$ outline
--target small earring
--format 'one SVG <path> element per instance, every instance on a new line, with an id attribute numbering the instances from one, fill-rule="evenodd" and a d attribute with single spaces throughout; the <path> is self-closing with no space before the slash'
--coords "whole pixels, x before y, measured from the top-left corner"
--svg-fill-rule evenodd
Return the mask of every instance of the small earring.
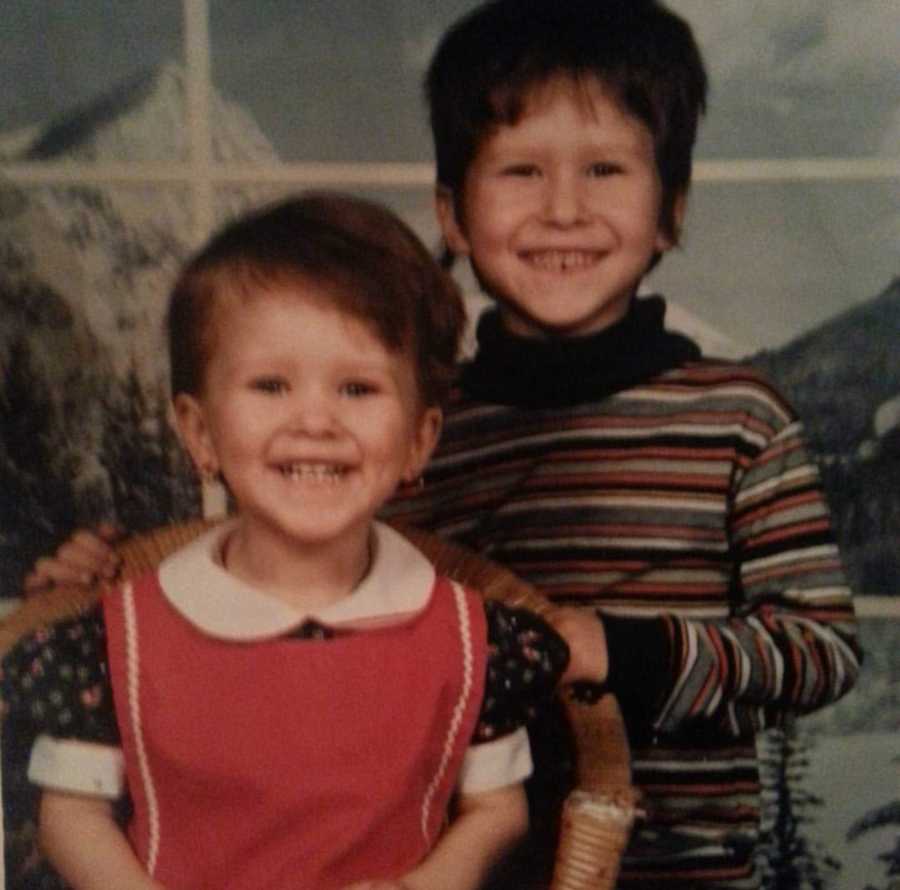
<path id="1" fill-rule="evenodd" d="M 228 511 L 227 494 L 222 475 L 213 462 L 207 462 L 197 466 L 197 471 L 201 480 L 202 515 L 209 519 L 226 517 Z"/>
<path id="2" fill-rule="evenodd" d="M 402 487 L 408 492 L 414 491 L 421 492 L 425 487 L 424 476 L 421 474 L 415 477 L 402 479 Z"/>
<path id="3" fill-rule="evenodd" d="M 197 466 L 197 471 L 203 484 L 209 484 L 221 481 L 221 478 L 217 469 L 212 462 L 205 462 Z"/>

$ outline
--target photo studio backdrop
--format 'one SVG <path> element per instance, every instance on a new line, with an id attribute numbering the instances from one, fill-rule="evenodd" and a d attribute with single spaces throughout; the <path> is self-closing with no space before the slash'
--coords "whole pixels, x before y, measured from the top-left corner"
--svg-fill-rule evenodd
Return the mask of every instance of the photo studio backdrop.
<path id="1" fill-rule="evenodd" d="M 201 508 L 192 477 L 169 428 L 161 323 L 169 287 L 180 264 L 216 226 L 241 209 L 305 187 L 336 187 L 381 200 L 399 212 L 429 244 L 438 244 L 431 203 L 433 172 L 421 82 L 429 56 L 446 26 L 475 4 L 468 0 L 87 0 L 66 4 L 40 0 L 5 0 L 0 40 L 0 497 L 0 599 L 12 608 L 26 568 L 74 528 L 108 517 L 135 531 L 194 514 Z M 823 475 L 857 599 L 866 658 L 863 679 L 842 703 L 763 741 L 771 831 L 764 865 L 771 887 L 885 888 L 900 868 L 898 765 L 900 626 L 900 95 L 900 5 L 894 0 L 671 0 L 697 31 L 711 74 L 710 110 L 701 132 L 684 242 L 646 282 L 669 300 L 668 325 L 689 332 L 710 354 L 753 362 L 774 377 L 804 417 Z M 482 305 L 468 271 L 459 270 L 474 313 Z"/>

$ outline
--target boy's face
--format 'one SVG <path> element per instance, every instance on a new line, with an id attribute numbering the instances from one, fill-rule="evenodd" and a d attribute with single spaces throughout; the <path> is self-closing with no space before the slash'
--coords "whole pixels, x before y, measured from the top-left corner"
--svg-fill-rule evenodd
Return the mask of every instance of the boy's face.
<path id="1" fill-rule="evenodd" d="M 332 552 L 349 552 L 367 539 L 369 524 L 378 509 L 394 492 L 399 481 L 417 477 L 435 444 L 440 425 L 440 410 L 422 408 L 412 362 L 405 353 L 389 350 L 366 324 L 330 305 L 327 291 L 312 283 L 280 287 L 245 299 L 223 294 L 224 305 L 214 317 L 215 333 L 201 396 L 178 395 L 175 404 L 180 433 L 197 465 L 220 469 L 238 505 L 243 533 L 252 535 L 259 552 L 275 556 L 298 547 L 330 547 Z"/>
<path id="2" fill-rule="evenodd" d="M 642 122 L 628 114 L 592 80 L 579 85 L 564 77 L 549 82 L 530 95 L 518 123 L 500 126 L 484 140 L 468 170 L 460 196 L 438 191 L 438 214 L 446 241 L 453 252 L 468 256 L 484 290 L 497 301 L 507 329 L 522 336 L 581 336 L 607 328 L 623 317 L 633 295 L 653 256 L 669 249 L 673 243 L 660 224 L 662 190 L 651 133 Z M 680 222 L 684 201 L 677 200 L 676 221 Z"/>

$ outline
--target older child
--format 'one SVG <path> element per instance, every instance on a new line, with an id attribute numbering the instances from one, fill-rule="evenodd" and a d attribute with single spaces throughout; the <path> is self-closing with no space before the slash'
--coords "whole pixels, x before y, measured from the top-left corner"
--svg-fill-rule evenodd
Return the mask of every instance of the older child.
<path id="1" fill-rule="evenodd" d="M 754 861 L 760 807 L 754 733 L 835 700 L 854 684 L 859 661 L 852 608 L 818 479 L 797 418 L 770 384 L 746 367 L 703 359 L 693 343 L 664 329 L 662 299 L 635 297 L 644 275 L 677 242 L 685 213 L 696 127 L 705 104 L 706 74 L 689 26 L 653 0 L 502 0 L 479 7 L 446 34 L 433 59 L 427 82 L 437 161 L 439 216 L 449 249 L 467 258 L 496 309 L 480 319 L 477 356 L 462 368 L 442 438 L 420 492 L 405 492 L 390 513 L 458 540 L 513 569 L 594 623 L 565 628 L 579 660 L 589 651 L 623 706 L 648 814 L 627 852 L 621 880 L 626 887 L 759 887 Z M 101 567 L 106 547 L 83 533 L 34 575 L 34 582 Z M 534 733 L 541 749 L 536 779 L 566 760 L 559 733 Z M 531 817 L 542 817 L 546 796 L 536 795 Z"/>
<path id="2" fill-rule="evenodd" d="M 374 205 L 335 195 L 308 195 L 243 218 L 221 232 L 187 267 L 173 291 L 168 318 L 174 406 L 180 435 L 201 475 L 224 477 L 237 507 L 236 517 L 165 560 L 158 571 L 106 597 L 95 612 L 42 634 L 20 649 L 20 668 L 7 664 L 6 701 L 27 700 L 44 725 L 33 752 L 29 775 L 43 788 L 40 822 L 41 844 L 62 875 L 76 888 L 407 888 L 475 888 L 501 853 L 525 829 L 527 812 L 521 783 L 531 769 L 523 716 L 552 688 L 567 660 L 565 644 L 535 616 L 493 605 L 441 577 L 405 539 L 372 518 L 398 485 L 417 480 L 435 444 L 464 314 L 456 288 L 403 223 Z M 124 833 L 115 822 L 112 801 L 127 788 L 134 810 Z M 453 821 L 445 828 L 449 799 L 458 788 Z"/>
<path id="3" fill-rule="evenodd" d="M 623 0 L 520 3 L 504 0 L 481 7 L 450 30 L 435 52 L 427 82 L 437 164 L 439 218 L 451 254 L 467 257 L 482 287 L 497 305 L 479 321 L 477 355 L 462 370 L 439 448 L 426 473 L 424 488 L 396 504 L 391 514 L 442 533 L 509 567 L 559 602 L 598 612 L 605 637 L 606 681 L 623 706 L 633 747 L 635 780 L 644 792 L 649 818 L 636 830 L 620 879 L 624 887 L 757 887 L 752 854 L 758 837 L 759 787 L 754 733 L 835 700 L 849 689 L 859 671 L 853 612 L 816 470 L 806 450 L 799 421 L 771 385 L 749 368 L 702 359 L 694 343 L 663 329 L 664 301 L 635 297 L 645 273 L 679 240 L 690 179 L 692 148 L 707 89 L 704 68 L 688 25 L 657 3 Z M 562 758 L 558 735 L 536 754 L 536 779 Z"/>

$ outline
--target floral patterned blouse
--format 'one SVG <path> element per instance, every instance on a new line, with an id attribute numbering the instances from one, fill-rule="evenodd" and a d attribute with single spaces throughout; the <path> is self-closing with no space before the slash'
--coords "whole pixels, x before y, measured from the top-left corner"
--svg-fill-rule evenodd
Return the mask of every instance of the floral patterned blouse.
<path id="1" fill-rule="evenodd" d="M 43 629 L 20 643 L 3 661 L 0 688 L 5 713 L 25 732 L 113 745 L 119 742 L 106 655 L 106 634 L 101 610 L 98 605 L 84 615 Z M 552 696 L 568 661 L 568 649 L 561 637 L 540 618 L 529 611 L 510 608 L 496 601 L 485 601 L 489 643 L 486 683 L 481 712 L 472 741 L 476 744 L 494 740 L 525 725 Z M 307 639 L 326 640 L 340 632 L 310 619 L 289 635 L 300 645 Z"/>

